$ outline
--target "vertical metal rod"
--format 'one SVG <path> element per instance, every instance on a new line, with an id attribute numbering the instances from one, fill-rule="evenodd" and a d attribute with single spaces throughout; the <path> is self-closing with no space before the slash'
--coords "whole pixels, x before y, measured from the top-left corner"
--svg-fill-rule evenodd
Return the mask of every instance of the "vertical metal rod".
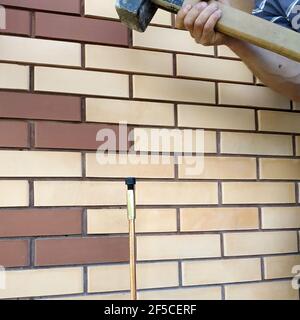
<path id="1" fill-rule="evenodd" d="M 135 223 L 136 216 L 135 199 L 135 190 L 136 178 L 126 178 L 125 182 L 127 186 L 127 210 L 129 226 L 129 243 L 130 265 L 130 284 L 131 296 L 131 300 L 137 300 L 136 274 L 136 246 Z"/>

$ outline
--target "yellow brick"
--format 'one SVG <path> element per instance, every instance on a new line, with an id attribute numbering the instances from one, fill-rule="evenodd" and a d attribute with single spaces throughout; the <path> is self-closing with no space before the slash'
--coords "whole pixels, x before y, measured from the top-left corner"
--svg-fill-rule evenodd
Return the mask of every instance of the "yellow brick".
<path id="1" fill-rule="evenodd" d="M 256 179 L 256 160 L 253 158 L 229 157 L 204 157 L 203 170 L 198 170 L 196 165 L 201 158 L 189 156 L 179 157 L 179 178 L 198 179 Z M 192 172 L 188 171 L 193 168 Z"/>
<path id="2" fill-rule="evenodd" d="M 220 104 L 245 106 L 246 107 L 251 106 L 264 108 L 268 108 L 289 109 L 290 103 L 288 99 L 277 93 L 268 88 L 264 87 L 246 85 L 242 85 L 222 83 L 223 84 L 219 84 L 219 100 Z"/>
<path id="3" fill-rule="evenodd" d="M 151 290 L 143 291 L 138 293 L 138 299 L 143 300 L 221 300 L 221 288 L 216 286 L 211 287 L 203 288 L 189 288 L 179 289 L 157 290 Z"/>
<path id="4" fill-rule="evenodd" d="M 125 122 L 130 124 L 149 125 L 170 126 L 174 126 L 175 123 L 174 118 L 174 104 L 161 103 L 145 102 L 124 100 L 102 99 L 87 98 L 86 101 L 86 121 L 97 122 L 114 123 Z"/>
<path id="5" fill-rule="evenodd" d="M 218 188 L 217 183 L 209 182 L 155 182 L 157 183 L 149 182 L 139 182 L 136 189 L 137 205 L 178 205 L 207 204 L 218 204 Z"/>
<path id="6" fill-rule="evenodd" d="M 105 292 L 116 291 L 129 290 L 130 286 L 129 265 L 123 265 L 107 265 L 91 267 L 88 268 L 88 292 Z M 165 262 L 163 263 L 149 263 L 137 264 L 137 288 L 140 289 L 152 288 L 169 287 L 178 286 L 178 263 L 174 262 Z"/>
<path id="7" fill-rule="evenodd" d="M 141 33 L 134 31 L 133 34 L 133 46 L 136 47 L 147 48 L 151 48 L 170 51 L 183 52 L 187 52 L 201 54 L 210 55 L 214 55 L 214 51 L 213 47 L 208 47 L 202 46 L 198 44 L 191 38 L 189 33 L 185 31 L 181 30 L 172 29 L 166 28 L 152 27 L 148 27 L 145 33 Z"/>
<path id="8" fill-rule="evenodd" d="M 55 152 L 33 151 L 0 151 L 0 176 L 5 177 L 30 177 L 53 177 L 57 176 L 70 177 L 81 177 L 81 154 L 72 152 Z"/>
<path id="9" fill-rule="evenodd" d="M 97 1 L 99 0 L 85 0 L 85 15 L 93 16 L 97 16 L 110 18 L 117 19 L 119 18 L 115 8 L 115 0 Z M 160 24 L 165 25 L 171 25 L 171 14 L 167 12 L 160 10 L 159 9 L 152 20 L 152 23 Z"/>
<path id="10" fill-rule="evenodd" d="M 164 235 L 162 236 L 139 236 L 137 239 L 137 256 L 138 260 L 157 260 L 180 259 L 207 257 L 217 257 L 221 255 L 220 248 L 220 235 Z"/>
<path id="11" fill-rule="evenodd" d="M 291 285 L 290 281 L 280 281 L 276 282 L 267 282 L 248 284 L 237 285 L 233 285 L 225 286 L 225 298 L 228 300 L 298 300 L 299 296 L 298 291 L 293 289 Z"/>
<path id="12" fill-rule="evenodd" d="M 186 131 L 177 129 L 155 128 L 134 128 L 134 151 L 169 152 L 186 153 L 190 152 L 191 153 L 195 152 L 200 153 L 216 153 L 216 132 L 210 131 L 198 131 L 189 129 Z M 156 142 L 156 134 L 157 136 L 158 142 Z M 155 133 L 155 136 L 152 140 L 152 137 Z M 143 139 L 146 139 L 146 144 Z"/>
<path id="13" fill-rule="evenodd" d="M 127 209 L 96 209 L 94 210 L 88 210 L 87 219 L 88 234 L 128 233 L 128 228 Z M 175 209 L 138 209 L 136 215 L 136 232 L 174 232 L 177 230 L 176 211 Z"/>
<path id="14" fill-rule="evenodd" d="M 54 298 L 42 299 L 45 300 L 90 300 L 130 300 L 130 293 L 122 292 L 123 293 L 119 293 L 99 294 L 92 294 L 71 296 L 65 297 Z"/>
<path id="15" fill-rule="evenodd" d="M 28 206 L 29 204 L 29 186 L 27 181 L 17 180 L 19 181 L 8 180 L 10 181 L 2 180 L 0 182 L 0 207 L 17 207 Z"/>
<path id="16" fill-rule="evenodd" d="M 129 80 L 127 75 L 91 71 L 87 71 L 68 69 L 41 67 L 35 67 L 34 86 L 35 90 L 40 91 L 80 94 L 95 95 L 103 95 L 125 97 L 129 97 Z"/>
<path id="17" fill-rule="evenodd" d="M 264 179 L 268 179 L 299 180 L 300 178 L 300 160 L 294 159 L 271 159 L 268 158 L 264 159 L 260 159 L 260 178 Z"/>
<path id="18" fill-rule="evenodd" d="M 202 231 L 236 230 L 257 229 L 259 225 L 258 214 L 258 209 L 254 208 L 184 208 L 180 210 L 180 215 L 181 231 L 185 232 Z"/>
<path id="19" fill-rule="evenodd" d="M 195 56 L 187 55 L 177 55 L 177 75 L 182 76 L 213 79 L 220 80 L 246 82 L 250 83 L 253 82 L 253 75 L 245 65 L 241 61 L 227 60 Z"/>
<path id="20" fill-rule="evenodd" d="M 6 280 L 6 288 L 1 290 L 0 291 L 0 299 L 9 298 L 18 298 L 40 296 L 60 295 L 65 294 L 74 294 L 83 292 L 83 273 L 82 268 L 53 268 L 49 269 L 39 269 L 29 270 L 7 271 L 5 272 Z"/>
<path id="21" fill-rule="evenodd" d="M 124 178 L 129 176 L 133 176 L 139 178 L 174 178 L 174 158 L 170 156 L 149 155 L 125 154 L 100 154 L 90 153 L 86 155 L 86 175 L 89 177 L 117 177 Z"/>
<path id="22" fill-rule="evenodd" d="M 300 255 L 298 254 L 296 255 L 289 255 L 281 256 L 265 257 L 264 259 L 264 263 L 265 275 L 266 279 L 283 278 L 293 278 L 295 275 L 293 268 L 300 265 Z"/>
<path id="23" fill-rule="evenodd" d="M 29 88 L 29 67 L 27 66 L 18 65 L 14 64 L 7 64 L 1 63 L 0 66 L 0 88 L 4 89 L 19 89 L 28 90 Z"/>
<path id="24" fill-rule="evenodd" d="M 178 122 L 179 126 L 185 127 L 204 128 L 211 128 L 237 130 L 255 130 L 255 117 L 254 110 L 243 109 L 239 108 L 219 107 L 193 106 L 195 105 L 178 105 Z"/>
<path id="25" fill-rule="evenodd" d="M 223 132 L 221 135 L 221 153 L 238 154 L 271 155 L 292 155 L 293 153 L 292 137 L 285 135 L 277 135 L 246 133 L 242 133 Z"/>
<path id="26" fill-rule="evenodd" d="M 169 53 L 155 52 L 143 50 L 136 50 L 123 48 L 92 45 L 85 45 L 85 51 L 86 67 L 104 69 L 132 72 L 149 73 L 169 75 L 173 75 L 173 59 L 172 54 Z"/>
<path id="27" fill-rule="evenodd" d="M 21 37 L 4 36 L 0 36 L 0 47 L 1 45 L 0 59 L 6 61 L 13 61 L 31 63 L 50 64 L 72 66 L 81 66 L 81 46 L 77 43 L 45 40 Z"/>
<path id="28" fill-rule="evenodd" d="M 133 94 L 134 98 L 138 98 L 160 100 L 174 101 L 191 102 L 211 103 L 215 103 L 215 87 L 214 83 L 210 82 L 201 81 L 170 78 L 159 77 L 141 76 L 137 75 L 133 77 Z"/>
<path id="29" fill-rule="evenodd" d="M 81 181 L 36 181 L 34 184 L 34 192 L 35 206 L 77 206 L 100 205 L 126 205 L 126 189 L 123 182 L 103 182 Z"/>
<path id="30" fill-rule="evenodd" d="M 222 184 L 223 194 L 223 204 L 255 204 L 262 203 L 268 204 L 275 203 L 295 203 L 295 186 L 293 183 L 251 182 L 225 182 Z"/>
<path id="31" fill-rule="evenodd" d="M 183 262 L 182 270 L 183 284 L 187 286 L 192 285 L 203 285 L 212 284 L 229 283 L 250 281 L 261 280 L 261 268 L 260 259 L 233 259 L 227 260 L 193 261 Z"/>
<path id="32" fill-rule="evenodd" d="M 228 49 L 230 48 L 224 45 L 222 45 L 217 47 L 218 52 L 218 56 L 221 57 L 240 58 L 230 49 Z"/>
<path id="33" fill-rule="evenodd" d="M 288 132 L 295 133 L 300 133 L 300 114 L 298 113 L 287 112 L 265 111 L 258 111 L 259 126 L 259 130 L 264 131 Z"/>
<path id="34" fill-rule="evenodd" d="M 262 224 L 263 228 L 268 229 L 272 229 L 295 228 L 300 228 L 300 207 L 264 207 L 266 208 L 262 208 Z"/>
<path id="35" fill-rule="evenodd" d="M 300 103 L 298 102 L 293 102 L 293 109 L 296 110 L 300 110 Z"/>
<path id="36" fill-rule="evenodd" d="M 271 232 L 255 232 L 233 233 L 229 233 L 224 235 L 224 251 L 226 256 L 250 255 L 271 254 L 282 253 L 297 252 L 297 236 L 296 232 L 292 231 L 283 231 L 277 232 L 273 231 Z"/>

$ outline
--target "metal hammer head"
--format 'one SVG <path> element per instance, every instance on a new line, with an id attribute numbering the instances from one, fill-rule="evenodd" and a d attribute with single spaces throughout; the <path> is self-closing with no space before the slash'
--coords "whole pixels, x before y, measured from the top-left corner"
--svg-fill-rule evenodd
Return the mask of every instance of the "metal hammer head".
<path id="1" fill-rule="evenodd" d="M 144 32 L 150 23 L 158 8 L 151 0 L 116 0 L 116 9 L 121 21 L 126 24 L 130 28 L 136 30 L 140 32 Z"/>

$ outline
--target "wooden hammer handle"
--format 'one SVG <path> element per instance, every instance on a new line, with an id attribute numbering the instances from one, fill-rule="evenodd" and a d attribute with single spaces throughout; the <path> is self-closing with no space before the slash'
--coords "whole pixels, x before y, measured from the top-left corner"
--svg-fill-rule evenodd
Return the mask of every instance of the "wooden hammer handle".
<path id="1" fill-rule="evenodd" d="M 222 33 L 237 39 L 243 40 L 253 44 L 287 57 L 293 60 L 300 62 L 300 34 L 292 30 L 280 26 L 276 24 L 249 14 L 242 11 L 218 2 L 218 5 L 223 13 L 221 18 L 217 24 L 216 30 Z M 173 3 L 171 4 L 166 0 L 151 0 L 156 4 L 165 9 L 172 12 L 177 13 L 181 7 Z M 188 0 L 184 3 L 194 4 L 200 2 L 197 0 Z"/>

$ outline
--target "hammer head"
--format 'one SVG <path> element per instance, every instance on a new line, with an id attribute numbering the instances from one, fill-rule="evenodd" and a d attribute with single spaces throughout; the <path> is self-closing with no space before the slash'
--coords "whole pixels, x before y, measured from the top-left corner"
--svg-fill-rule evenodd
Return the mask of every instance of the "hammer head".
<path id="1" fill-rule="evenodd" d="M 151 0 L 116 0 L 116 9 L 120 18 L 120 20 L 124 23 L 130 28 L 140 32 L 144 32 L 150 23 L 158 8 Z"/>

